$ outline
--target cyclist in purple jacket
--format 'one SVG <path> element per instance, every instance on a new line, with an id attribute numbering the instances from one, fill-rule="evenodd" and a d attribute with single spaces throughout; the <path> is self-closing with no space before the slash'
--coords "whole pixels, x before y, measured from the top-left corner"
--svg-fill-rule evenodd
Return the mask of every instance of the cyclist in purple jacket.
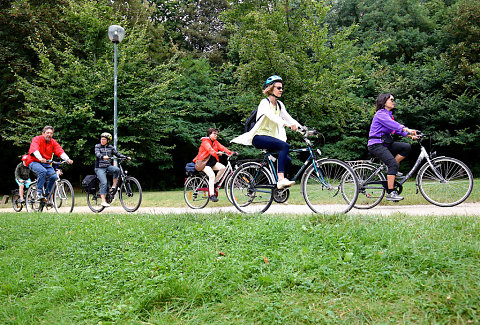
<path id="1" fill-rule="evenodd" d="M 416 140 L 416 130 L 410 129 L 394 120 L 392 113 L 395 107 L 395 100 L 393 94 L 387 93 L 379 95 L 376 102 L 376 113 L 371 124 L 368 141 L 368 149 L 371 154 L 385 163 L 387 167 L 387 194 L 386 199 L 390 201 L 399 201 L 405 199 L 394 190 L 395 177 L 402 175 L 398 171 L 399 163 L 407 156 L 412 146 L 408 143 L 402 142 L 395 142 L 390 134 L 398 134 L 402 136 L 407 136 Z"/>

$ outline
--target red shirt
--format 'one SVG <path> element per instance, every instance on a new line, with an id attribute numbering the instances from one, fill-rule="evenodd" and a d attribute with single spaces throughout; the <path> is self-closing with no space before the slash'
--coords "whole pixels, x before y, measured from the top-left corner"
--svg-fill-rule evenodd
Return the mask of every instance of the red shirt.
<path id="1" fill-rule="evenodd" d="M 197 160 L 202 160 L 206 158 L 210 155 L 214 156 L 217 160 L 218 162 L 219 160 L 217 153 L 219 151 L 223 151 L 229 153 L 227 154 L 232 154 L 232 152 L 222 145 L 216 140 L 212 142 L 212 141 L 209 137 L 205 137 L 201 139 L 202 143 L 199 149 L 197 156 L 193 159 L 194 163 Z"/>
<path id="2" fill-rule="evenodd" d="M 41 135 L 33 138 L 28 152 L 31 159 L 26 160 L 27 166 L 32 162 L 39 162 L 39 160 L 32 154 L 38 150 L 42 156 L 44 158 L 48 160 L 53 158 L 53 154 L 59 157 L 64 153 L 64 151 L 57 141 L 52 138 L 48 143 L 46 141 L 43 135 Z"/>

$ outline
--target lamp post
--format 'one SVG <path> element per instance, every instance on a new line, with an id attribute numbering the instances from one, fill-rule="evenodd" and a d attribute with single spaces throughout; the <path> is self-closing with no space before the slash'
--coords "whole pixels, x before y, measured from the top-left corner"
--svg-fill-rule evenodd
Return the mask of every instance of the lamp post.
<path id="1" fill-rule="evenodd" d="M 108 34 L 109 38 L 114 44 L 114 146 L 117 150 L 117 138 L 118 140 L 117 131 L 117 44 L 121 42 L 125 35 L 125 29 L 120 26 L 116 25 L 111 25 L 108 29 Z"/>

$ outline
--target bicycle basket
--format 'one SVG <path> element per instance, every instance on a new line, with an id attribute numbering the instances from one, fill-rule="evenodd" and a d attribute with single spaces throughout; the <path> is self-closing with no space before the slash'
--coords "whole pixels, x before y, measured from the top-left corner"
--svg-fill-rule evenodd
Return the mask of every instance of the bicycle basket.
<path id="1" fill-rule="evenodd" d="M 97 189 L 97 179 L 96 175 L 87 175 L 82 181 L 82 187 L 85 192 L 91 194 L 95 194 L 95 193 Z"/>

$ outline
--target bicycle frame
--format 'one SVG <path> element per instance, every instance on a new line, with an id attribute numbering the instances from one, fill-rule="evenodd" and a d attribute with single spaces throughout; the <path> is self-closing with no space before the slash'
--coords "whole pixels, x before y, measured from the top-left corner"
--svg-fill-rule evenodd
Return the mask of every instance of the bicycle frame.
<path id="1" fill-rule="evenodd" d="M 421 141 L 419 138 L 418 142 L 420 146 L 420 153 L 414 165 L 409 172 L 404 176 L 398 178 L 402 178 L 397 181 L 402 186 L 407 180 L 411 178 L 413 174 L 417 172 L 421 165 L 424 160 L 426 159 L 428 163 L 431 167 L 437 177 L 443 181 L 446 181 L 441 174 L 439 174 L 433 164 L 429 154 L 425 148 L 421 143 Z M 365 181 L 365 184 L 367 184 L 380 172 L 385 169 L 385 164 L 381 163 L 377 168 Z M 372 182 L 371 184 L 378 183 L 376 182 Z M 416 180 L 417 186 L 418 184 L 418 180 Z M 443 157 L 442 155 L 438 158 Z"/>
<path id="2" fill-rule="evenodd" d="M 316 160 L 315 152 L 312 148 L 311 143 L 309 139 L 308 140 L 305 134 L 304 139 L 307 144 L 307 148 L 295 149 L 290 149 L 289 152 L 308 152 L 309 156 L 295 175 L 291 180 L 294 181 L 298 179 L 305 169 L 309 166 L 310 162 L 312 162 L 316 173 L 320 181 L 324 186 L 328 187 L 328 185 L 324 179 L 323 176 L 319 170 Z M 278 182 L 278 174 L 275 167 L 274 163 L 277 159 L 273 155 L 273 153 L 267 151 L 265 154 L 261 164 L 263 166 L 267 165 L 270 172 L 275 181 Z M 319 158 L 321 155 L 320 149 L 316 150 Z M 257 173 L 256 178 L 258 175 L 258 171 Z"/>

